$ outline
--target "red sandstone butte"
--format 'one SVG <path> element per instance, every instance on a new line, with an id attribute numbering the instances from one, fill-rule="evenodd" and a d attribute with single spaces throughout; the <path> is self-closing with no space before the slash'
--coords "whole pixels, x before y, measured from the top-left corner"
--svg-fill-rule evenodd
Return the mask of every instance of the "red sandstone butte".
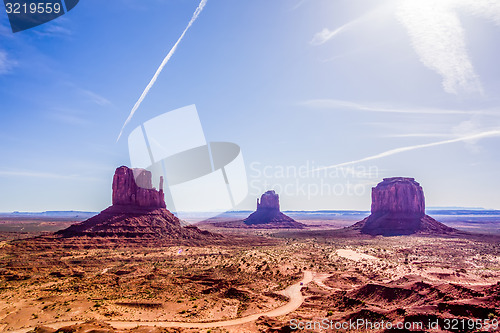
<path id="1" fill-rule="evenodd" d="M 386 178 L 380 183 L 372 189 L 372 200 L 371 213 L 401 213 L 408 214 L 425 215 L 425 200 L 423 190 L 419 183 L 412 178 L 394 177 L 396 178 Z"/>
<path id="2" fill-rule="evenodd" d="M 156 208 L 166 208 L 163 190 L 163 177 L 161 177 L 158 191 L 152 187 L 152 176 L 151 172 L 144 169 L 131 169 L 125 166 L 122 166 L 117 168 L 114 175 L 112 189 L 113 190 L 112 201 L 113 205 L 119 205 L 145 207 Z"/>
<path id="3" fill-rule="evenodd" d="M 391 236 L 417 234 L 415 233 L 434 234 L 447 234 L 456 231 L 455 229 L 448 227 L 425 214 L 425 199 L 423 190 L 419 183 L 413 178 L 395 177 L 393 178 L 386 178 L 380 183 L 372 189 L 372 196 L 371 215 L 351 227 L 365 234 Z"/>
<path id="4" fill-rule="evenodd" d="M 296 221 L 288 216 L 280 212 L 279 196 L 273 189 L 262 194 L 260 201 L 257 198 L 257 210 L 244 220 L 245 225 L 257 228 L 297 228 L 302 229 L 305 225 Z"/>
<path id="5" fill-rule="evenodd" d="M 75 224 L 66 229 L 60 231 L 55 234 L 65 237 L 99 237 L 153 239 L 188 240 L 204 240 L 221 238 L 221 236 L 200 230 L 193 226 L 182 227 L 179 219 L 166 208 L 162 186 L 162 178 L 158 191 L 152 187 L 151 172 L 143 169 L 132 169 L 122 166 L 116 169 L 113 179 L 112 205 L 97 215 L 83 222 Z"/>
<path id="6" fill-rule="evenodd" d="M 259 199 L 257 199 L 257 210 L 262 209 L 267 209 L 280 211 L 279 196 L 280 195 L 276 194 L 274 190 L 273 190 L 265 192 L 261 197 L 260 202 L 259 204 Z"/>

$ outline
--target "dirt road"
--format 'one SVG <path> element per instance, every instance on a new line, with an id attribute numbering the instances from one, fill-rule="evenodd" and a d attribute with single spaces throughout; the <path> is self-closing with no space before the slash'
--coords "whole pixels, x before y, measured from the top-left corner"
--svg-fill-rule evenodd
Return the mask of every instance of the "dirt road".
<path id="1" fill-rule="evenodd" d="M 193 322 L 189 323 L 185 322 L 153 321 L 148 322 L 146 321 L 105 321 L 116 329 L 129 329 L 139 326 L 173 327 L 192 328 L 206 328 L 239 325 L 255 321 L 261 316 L 275 317 L 285 315 L 295 310 L 300 307 L 304 300 L 304 298 L 301 292 L 302 285 L 305 285 L 311 282 L 313 278 L 313 272 L 305 270 L 303 279 L 299 282 L 286 288 L 286 289 L 280 292 L 283 295 L 289 298 L 289 303 L 270 311 L 255 314 L 244 317 L 222 321 L 206 322 L 201 323 Z M 46 326 L 57 329 L 62 327 L 82 323 L 80 322 L 68 322 L 62 322 L 43 324 Z M 35 328 L 33 327 L 29 328 L 25 328 L 21 330 L 11 331 L 13 333 L 25 333 Z"/>

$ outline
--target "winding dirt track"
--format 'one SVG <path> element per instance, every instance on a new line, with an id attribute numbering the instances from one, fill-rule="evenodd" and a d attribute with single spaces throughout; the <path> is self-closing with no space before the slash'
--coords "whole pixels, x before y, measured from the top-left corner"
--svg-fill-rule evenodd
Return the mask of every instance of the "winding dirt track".
<path id="1" fill-rule="evenodd" d="M 255 321 L 261 316 L 275 317 L 285 315 L 294 311 L 302 305 L 304 298 L 301 292 L 302 284 L 305 285 L 309 283 L 313 280 L 313 272 L 305 270 L 303 279 L 299 282 L 288 287 L 280 293 L 289 298 L 289 303 L 270 311 L 255 314 L 244 317 L 222 321 L 206 322 L 189 322 L 153 321 L 105 321 L 116 329 L 129 329 L 139 326 L 173 327 L 190 328 L 207 328 L 229 326 L 244 324 Z M 66 326 L 82 323 L 83 322 L 65 321 L 64 322 L 50 323 L 43 325 L 57 329 Z M 24 333 L 34 329 L 34 327 L 18 330 L 10 332 L 12 333 Z"/>

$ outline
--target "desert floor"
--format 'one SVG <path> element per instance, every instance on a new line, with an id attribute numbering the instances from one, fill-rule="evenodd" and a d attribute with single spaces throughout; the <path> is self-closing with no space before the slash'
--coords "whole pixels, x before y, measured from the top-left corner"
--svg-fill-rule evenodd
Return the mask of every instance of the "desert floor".
<path id="1" fill-rule="evenodd" d="M 432 332 L 445 331 L 446 320 L 472 319 L 493 322 L 500 317 L 500 245 L 496 239 L 421 237 L 383 237 L 349 238 L 333 236 L 318 237 L 299 232 L 256 232 L 276 241 L 274 246 L 263 246 L 147 247 L 127 247 L 126 243 L 109 248 L 81 248 L 47 247 L 38 249 L 24 246 L 22 241 L 3 240 L 0 250 L 0 330 L 25 332 L 40 326 L 58 327 L 92 321 L 98 321 L 73 327 L 64 331 L 103 331 L 128 330 L 141 325 L 150 326 L 139 330 L 177 332 L 287 332 L 291 320 L 306 322 L 328 320 L 333 323 L 361 319 L 373 322 L 421 322 L 425 324 L 438 320 L 441 328 Z M 337 331 L 312 329 L 307 331 Z"/>

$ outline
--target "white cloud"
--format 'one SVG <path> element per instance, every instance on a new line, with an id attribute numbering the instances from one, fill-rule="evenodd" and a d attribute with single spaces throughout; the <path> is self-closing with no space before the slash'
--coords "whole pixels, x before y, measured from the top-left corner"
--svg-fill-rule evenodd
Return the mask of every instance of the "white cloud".
<path id="1" fill-rule="evenodd" d="M 12 38 L 13 36 L 13 34 L 11 28 L 0 23 L 0 36 L 10 38 L 8 37 Z"/>
<path id="2" fill-rule="evenodd" d="M 410 138 L 423 137 L 427 138 L 434 137 L 453 137 L 453 135 L 452 134 L 440 133 L 406 133 L 404 134 L 397 134 L 385 135 L 382 137 L 395 138 Z"/>
<path id="3" fill-rule="evenodd" d="M 86 96 L 93 102 L 101 106 L 111 105 L 112 104 L 109 100 L 102 96 L 98 94 L 88 90 L 82 89 L 80 89 L 81 93 Z"/>
<path id="4" fill-rule="evenodd" d="M 10 70 L 18 63 L 15 61 L 11 60 L 8 56 L 7 52 L 0 50 L 0 74 L 4 74 L 10 72 Z"/>
<path id="5" fill-rule="evenodd" d="M 466 10 L 468 14 L 479 16 L 482 18 L 487 18 L 491 20 L 496 24 L 500 25 L 500 2 L 496 0 L 458 0 L 452 1 L 448 0 L 450 4 L 454 6 L 459 10 Z"/>
<path id="6" fill-rule="evenodd" d="M 332 31 L 330 29 L 326 28 L 315 34 L 310 42 L 313 45 L 322 45 L 336 36 L 348 30 L 365 17 L 361 17 L 345 24 L 336 29 Z"/>
<path id="7" fill-rule="evenodd" d="M 75 125 L 82 126 L 90 124 L 89 120 L 83 117 L 76 114 L 65 112 L 61 111 L 63 112 L 59 112 L 47 113 L 47 117 L 54 120 L 70 125 Z"/>
<path id="8" fill-rule="evenodd" d="M 302 0 L 298 1 L 293 7 L 292 6 L 290 10 L 292 10 L 292 11 L 297 9 L 303 5 L 307 0 Z"/>
<path id="9" fill-rule="evenodd" d="M 442 77 L 442 84 L 445 91 L 449 93 L 457 94 L 462 91 L 476 93 L 482 93 L 482 87 L 468 54 L 463 27 L 458 16 L 460 10 L 464 10 L 470 14 L 489 18 L 500 24 L 500 2 L 493 0 L 405 0 L 400 2 L 397 12 L 397 17 L 407 30 L 412 42 L 413 47 L 424 65 L 437 73 Z"/>
<path id="10" fill-rule="evenodd" d="M 331 31 L 327 28 L 325 28 L 321 31 L 317 33 L 313 36 L 313 38 L 310 43 L 313 45 L 321 45 L 325 43 L 340 33 L 347 28 L 349 24 L 347 24 L 340 27 L 333 31 Z"/>
<path id="11" fill-rule="evenodd" d="M 34 30 L 34 33 L 40 36 L 49 37 L 64 37 L 71 36 L 73 32 L 69 29 L 63 26 L 53 23 L 51 24 L 45 26 L 44 24 L 43 29 Z"/>
<path id="12" fill-rule="evenodd" d="M 481 131 L 484 126 L 481 126 L 477 120 L 473 119 L 472 120 L 468 120 L 460 122 L 459 124 L 452 128 L 452 133 L 456 136 L 468 136 Z M 473 153 L 478 153 L 481 151 L 481 147 L 477 144 L 479 139 L 466 140 L 465 145 L 466 149 Z"/>
<path id="13" fill-rule="evenodd" d="M 318 46 L 323 44 L 327 42 L 341 34 L 345 33 L 359 25 L 363 25 L 366 27 L 370 27 L 373 25 L 367 24 L 370 20 L 374 24 L 378 24 L 377 22 L 381 17 L 385 17 L 389 14 L 392 15 L 393 11 L 393 6 L 389 3 L 380 2 L 375 4 L 375 7 L 369 10 L 360 16 L 341 26 L 332 30 L 328 28 L 324 28 L 320 31 L 315 34 L 310 42 L 310 44 Z"/>

